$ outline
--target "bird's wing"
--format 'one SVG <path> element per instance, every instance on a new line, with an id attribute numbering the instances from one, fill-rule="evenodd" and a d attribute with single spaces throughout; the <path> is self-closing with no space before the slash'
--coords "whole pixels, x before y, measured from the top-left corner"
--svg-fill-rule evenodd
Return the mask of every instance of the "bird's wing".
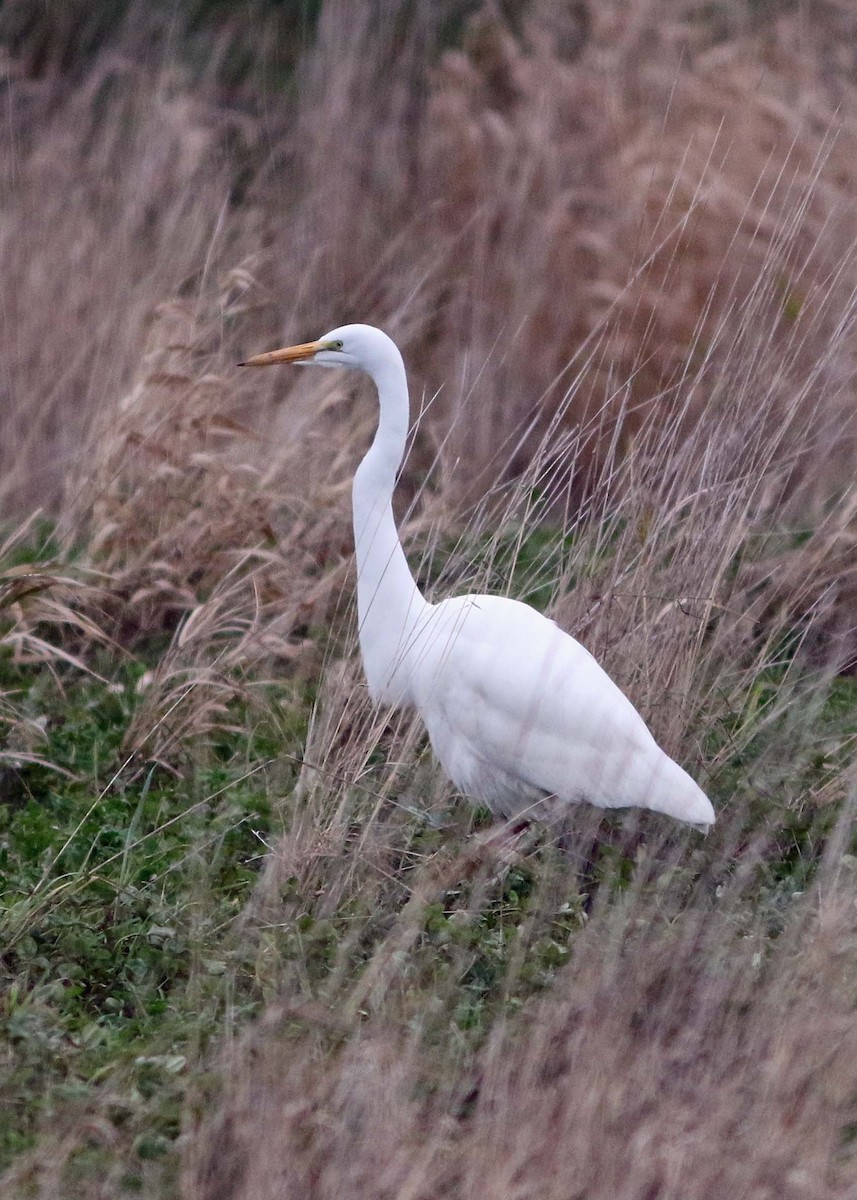
<path id="1" fill-rule="evenodd" d="M 470 596 L 443 602 L 435 608 L 434 641 L 426 644 L 419 703 L 433 740 L 440 727 L 457 752 L 467 749 L 492 768 L 533 787 L 572 801 L 584 799 L 606 806 L 640 803 L 654 765 L 662 755 L 638 712 L 585 648 L 529 606 L 500 597 Z"/>

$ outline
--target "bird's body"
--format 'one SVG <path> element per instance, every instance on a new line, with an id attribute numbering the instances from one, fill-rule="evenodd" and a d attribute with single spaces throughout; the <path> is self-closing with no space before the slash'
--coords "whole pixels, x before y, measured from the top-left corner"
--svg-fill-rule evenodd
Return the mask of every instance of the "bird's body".
<path id="1" fill-rule="evenodd" d="M 604 808 L 635 806 L 653 809 L 706 830 L 715 820 L 711 802 L 686 772 L 659 748 L 639 713 L 582 645 L 530 606 L 508 598 L 473 594 L 430 603 L 422 596 L 411 573 L 395 528 L 391 499 L 405 449 L 409 420 L 407 384 L 402 357 L 392 340 L 372 326 L 349 325 L 333 331 L 317 342 L 257 356 L 248 366 L 290 361 L 358 367 L 368 372 L 379 390 L 380 416 L 377 434 L 354 479 L 353 507 L 358 579 L 358 614 L 361 651 L 370 692 L 376 703 L 415 707 L 424 720 L 434 752 L 450 779 L 463 792 L 504 818 L 560 819 L 570 805 L 585 801 Z"/>
<path id="2" fill-rule="evenodd" d="M 687 774 L 662 752 L 635 708 L 581 644 L 526 604 L 500 597 L 475 595 L 450 599 L 432 607 L 414 641 L 413 701 L 424 718 L 432 746 L 445 771 L 459 789 L 506 818 L 532 817 L 557 820 L 569 804 L 587 801 L 601 807 L 644 806 L 688 820 L 687 801 L 696 801 L 704 814 L 708 800 Z"/>

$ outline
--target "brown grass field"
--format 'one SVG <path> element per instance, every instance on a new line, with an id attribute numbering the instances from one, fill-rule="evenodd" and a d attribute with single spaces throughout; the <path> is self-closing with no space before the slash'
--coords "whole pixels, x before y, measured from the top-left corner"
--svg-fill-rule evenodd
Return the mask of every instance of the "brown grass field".
<path id="1" fill-rule="evenodd" d="M 3 435 L 0 444 L 0 1113 L 0 1196 L 48 1200 L 139 1195 L 203 1200 L 844 1200 L 857 1194 L 857 842 L 857 14 L 845 0 L 592 3 L 362 0 L 317 3 L 44 5 L 39 16 L 16 1 L 0 7 Z M 563 836 L 534 826 L 509 856 L 486 848 L 487 816 L 455 795 L 433 762 L 419 721 L 370 707 L 356 653 L 349 485 L 377 415 L 369 385 L 333 372 L 236 372 L 238 360 L 354 319 L 382 325 L 404 349 L 416 426 L 397 501 L 403 544 L 431 597 L 476 587 L 527 598 L 585 643 L 638 706 L 663 746 L 709 791 L 719 819 L 707 839 L 650 813 L 575 812 Z"/>

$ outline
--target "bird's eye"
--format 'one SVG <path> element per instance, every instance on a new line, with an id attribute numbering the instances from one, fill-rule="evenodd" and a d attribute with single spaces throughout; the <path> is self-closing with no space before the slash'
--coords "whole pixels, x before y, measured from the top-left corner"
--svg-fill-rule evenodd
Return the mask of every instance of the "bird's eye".
<path id="1" fill-rule="evenodd" d="M 328 343 L 328 349 L 335 351 L 342 351 L 344 346 L 343 340 L 335 340 Z"/>

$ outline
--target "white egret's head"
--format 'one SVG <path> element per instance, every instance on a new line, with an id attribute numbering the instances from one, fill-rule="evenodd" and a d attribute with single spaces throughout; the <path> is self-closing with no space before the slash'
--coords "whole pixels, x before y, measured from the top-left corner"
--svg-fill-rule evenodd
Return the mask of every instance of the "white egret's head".
<path id="1" fill-rule="evenodd" d="M 347 367 L 363 369 L 372 374 L 383 364 L 393 359 L 400 359 L 399 352 L 390 338 L 377 328 L 362 324 L 351 324 L 336 328 L 315 341 L 259 354 L 238 365 L 243 366 L 265 366 L 287 363 L 332 367 Z"/>

